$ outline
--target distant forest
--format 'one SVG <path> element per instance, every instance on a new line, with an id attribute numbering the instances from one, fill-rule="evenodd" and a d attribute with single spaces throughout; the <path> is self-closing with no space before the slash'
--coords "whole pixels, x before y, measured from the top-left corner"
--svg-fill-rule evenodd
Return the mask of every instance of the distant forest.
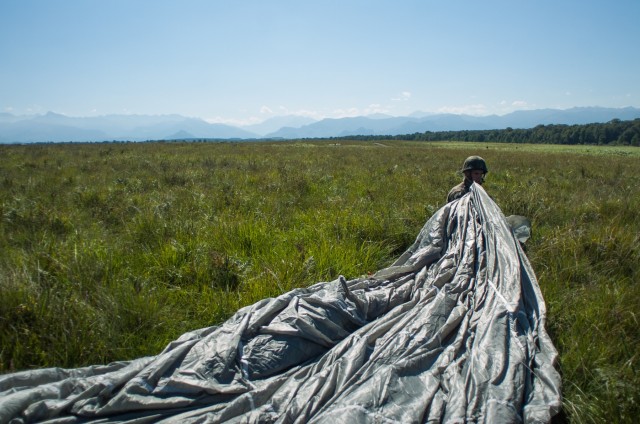
<path id="1" fill-rule="evenodd" d="M 596 123 L 580 125 L 539 125 L 533 128 L 525 129 L 477 130 L 427 132 L 392 136 L 358 136 L 340 137 L 341 139 L 366 140 L 379 140 L 386 139 L 422 141 L 454 141 L 487 142 L 522 143 L 579 145 L 623 145 L 640 146 L 640 119 L 625 121 L 615 119 L 606 123 Z"/>

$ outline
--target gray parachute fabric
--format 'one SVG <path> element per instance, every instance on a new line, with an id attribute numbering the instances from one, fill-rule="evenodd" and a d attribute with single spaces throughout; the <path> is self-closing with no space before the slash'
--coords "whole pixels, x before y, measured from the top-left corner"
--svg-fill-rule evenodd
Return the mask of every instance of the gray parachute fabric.
<path id="1" fill-rule="evenodd" d="M 165 422 L 396 423 L 439 422 L 533 423 L 548 422 L 561 406 L 560 377 L 554 367 L 558 355 L 545 329 L 546 310 L 533 270 L 499 208 L 480 186 L 472 185 L 468 195 L 444 206 L 429 219 L 413 244 L 395 263 L 369 277 L 320 283 L 242 308 L 223 324 L 186 333 L 157 355 L 126 362 L 68 370 L 54 368 L 21 372 L 0 376 L 0 422 Z"/>

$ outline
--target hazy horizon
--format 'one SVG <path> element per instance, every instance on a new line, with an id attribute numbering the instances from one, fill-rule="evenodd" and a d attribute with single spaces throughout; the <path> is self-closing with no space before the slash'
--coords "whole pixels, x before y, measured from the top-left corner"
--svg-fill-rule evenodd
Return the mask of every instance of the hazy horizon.
<path id="1" fill-rule="evenodd" d="M 562 109 L 558 108 L 521 109 L 503 113 L 487 114 L 471 114 L 448 112 L 433 112 L 416 111 L 403 115 L 394 115 L 382 113 L 375 113 L 367 115 L 359 115 L 336 117 L 325 117 L 317 119 L 307 117 L 303 115 L 289 114 L 291 115 L 275 115 L 267 117 L 260 121 L 237 124 L 229 123 L 228 125 L 240 127 L 249 127 L 258 125 L 273 120 L 292 118 L 308 119 L 313 122 L 317 122 L 324 119 L 336 119 L 352 117 L 384 117 L 394 118 L 409 117 L 413 115 L 418 115 L 421 117 L 444 114 L 463 116 L 470 116 L 479 118 L 495 116 L 502 117 L 512 114 L 514 112 L 522 112 L 540 110 L 553 110 L 566 111 L 574 109 L 606 109 L 601 106 L 594 105 L 592 106 L 574 106 Z M 38 113 L 19 115 L 9 111 L 3 111 L 2 113 L 7 113 L 15 117 L 30 118 L 51 114 L 63 116 L 69 118 L 97 118 L 113 116 L 136 117 L 134 116 L 163 117 L 167 117 L 172 116 L 189 119 L 200 119 L 208 122 L 204 118 L 196 116 L 187 116 L 174 113 L 145 114 L 137 113 L 112 113 L 96 115 L 71 115 L 54 111 L 46 111 Z M 618 108 L 610 108 L 613 109 L 640 109 L 632 106 L 625 106 Z"/>

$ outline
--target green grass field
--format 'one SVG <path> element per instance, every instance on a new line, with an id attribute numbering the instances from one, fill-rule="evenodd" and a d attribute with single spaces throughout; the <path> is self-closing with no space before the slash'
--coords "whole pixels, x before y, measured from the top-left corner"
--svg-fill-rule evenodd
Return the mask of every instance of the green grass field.
<path id="1" fill-rule="evenodd" d="M 0 372 L 50 366 L 75 367 L 155 354 L 184 332 L 221 322 L 240 307 L 294 288 L 334 279 L 341 274 L 351 279 L 386 266 L 412 243 L 425 221 L 444 204 L 448 190 L 461 179 L 456 173 L 466 156 L 478 153 L 487 160 L 490 170 L 485 187 L 505 213 L 531 217 L 535 232 L 528 244 L 528 252 L 548 307 L 548 328 L 560 353 L 564 403 L 560 420 L 578 423 L 633 422 L 640 414 L 640 326 L 638 321 L 640 310 L 640 149 L 617 147 L 443 143 L 308 141 L 264 143 L 188 143 L 0 145 Z"/>

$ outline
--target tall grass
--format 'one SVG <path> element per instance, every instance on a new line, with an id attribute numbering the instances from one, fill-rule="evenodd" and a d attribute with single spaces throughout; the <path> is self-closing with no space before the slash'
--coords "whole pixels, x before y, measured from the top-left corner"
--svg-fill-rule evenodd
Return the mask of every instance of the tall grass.
<path id="1" fill-rule="evenodd" d="M 632 422 L 640 413 L 638 363 L 640 350 L 638 265 L 640 256 L 640 181 L 637 149 L 557 148 L 546 146 L 444 143 L 362 142 L 309 141 L 294 143 L 173 143 L 0 146 L 0 372 L 47 366 L 73 367 L 156 354 L 170 341 L 189 330 L 219 323 L 240 307 L 294 288 L 336 278 L 340 274 L 352 278 L 385 267 L 412 242 L 424 222 L 444 203 L 448 190 L 461 179 L 455 172 L 467 155 L 481 154 L 491 167 L 485 187 L 507 214 L 523 214 L 533 219 L 534 233 L 527 250 L 538 277 L 549 312 L 548 328 L 559 351 L 564 390 L 563 420 L 579 423 Z"/>

